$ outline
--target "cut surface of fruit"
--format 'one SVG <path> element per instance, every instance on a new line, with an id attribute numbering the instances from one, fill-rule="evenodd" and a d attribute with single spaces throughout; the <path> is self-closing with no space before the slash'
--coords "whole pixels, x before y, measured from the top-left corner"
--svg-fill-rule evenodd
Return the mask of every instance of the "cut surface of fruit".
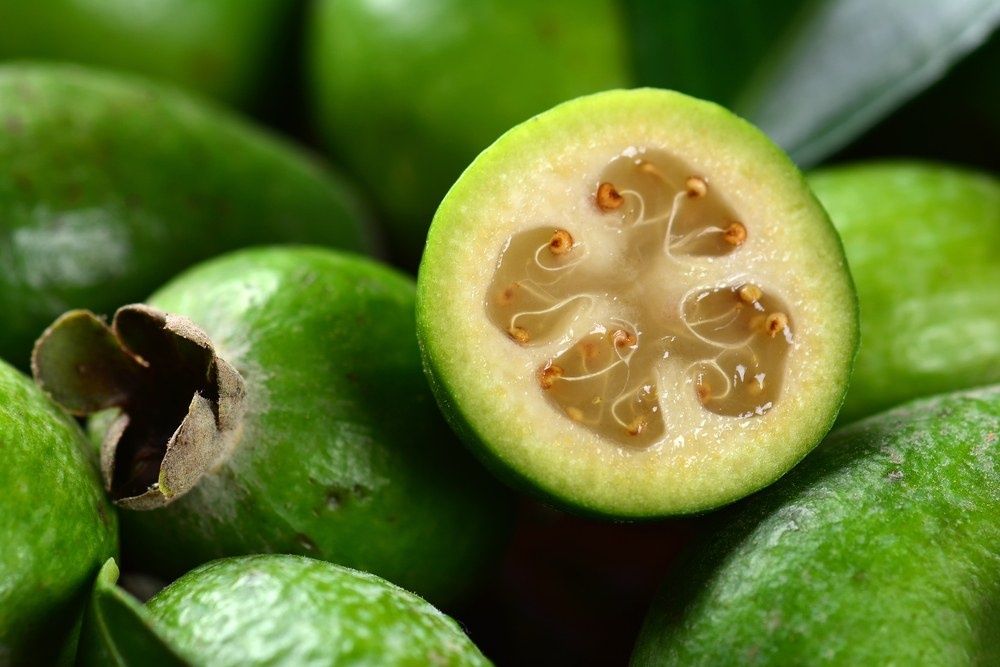
<path id="1" fill-rule="evenodd" d="M 494 466 L 561 503 L 601 514 L 643 516 L 698 511 L 740 497 L 772 481 L 799 460 L 828 430 L 844 393 L 857 338 L 856 303 L 838 237 L 791 162 L 758 131 L 719 107 L 665 90 L 605 92 L 564 104 L 512 130 L 478 158 L 444 199 L 433 224 L 419 278 L 418 319 L 425 361 L 441 403 L 456 429 Z"/>

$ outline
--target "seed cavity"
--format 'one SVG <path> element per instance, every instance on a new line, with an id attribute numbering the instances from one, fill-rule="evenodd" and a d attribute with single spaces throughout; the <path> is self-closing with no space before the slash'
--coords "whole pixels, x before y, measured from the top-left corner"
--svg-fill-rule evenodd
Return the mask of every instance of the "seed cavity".
<path id="1" fill-rule="evenodd" d="M 514 234 L 502 250 L 486 306 L 491 321 L 530 356 L 535 354 L 537 391 L 564 417 L 621 445 L 638 449 L 664 440 L 666 431 L 662 400 L 690 402 L 693 408 L 724 417 L 747 419 L 766 414 L 779 398 L 787 355 L 794 344 L 792 317 L 783 299 L 764 283 L 742 277 L 727 283 L 707 285 L 659 285 L 665 276 L 695 276 L 689 267 L 709 259 L 740 252 L 749 230 L 708 180 L 665 153 L 635 149 L 613 160 L 600 175 L 594 201 L 607 216 L 601 220 L 557 227 L 542 225 Z M 668 397 L 660 395 L 664 373 L 683 375 L 689 391 Z"/>

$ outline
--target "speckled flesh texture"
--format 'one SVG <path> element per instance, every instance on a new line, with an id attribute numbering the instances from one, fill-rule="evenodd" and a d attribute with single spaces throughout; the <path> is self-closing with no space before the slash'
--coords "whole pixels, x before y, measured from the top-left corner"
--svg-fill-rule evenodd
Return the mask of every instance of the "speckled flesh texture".
<path id="1" fill-rule="evenodd" d="M 368 247 L 364 222 L 351 195 L 338 180 L 289 146 L 235 118 L 176 91 L 117 74 L 101 73 L 76 66 L 12 64 L 0 66 L 0 310 L 3 314 L 4 334 L 0 339 L 0 357 L 26 368 L 32 342 L 56 316 L 71 308 L 86 308 L 108 315 L 118 306 L 140 300 L 184 267 L 233 248 L 264 243 L 307 242 L 359 251 Z"/>
<path id="2" fill-rule="evenodd" d="M 168 642 L 195 664 L 219 667 L 252 665 L 317 667 L 331 665 L 352 665 L 432 667 L 490 665 L 457 623 L 420 598 L 374 575 L 306 558 L 283 556 L 252 556 L 215 561 L 192 571 L 157 594 L 147 604 L 151 624 Z"/>
<path id="3" fill-rule="evenodd" d="M 621 7 L 611 0 L 580 0 L 570 3 L 523 0 L 413 0 L 403 3 L 387 3 L 376 0 L 320 0 L 313 3 L 309 24 L 308 55 L 315 120 L 333 152 L 362 180 L 382 208 L 393 248 L 401 259 L 416 266 L 436 206 L 466 165 L 504 131 L 559 102 L 592 92 L 629 85 L 631 78 Z"/>
<path id="4" fill-rule="evenodd" d="M 117 527 L 114 511 L 103 495 L 94 457 L 79 426 L 46 398 L 28 379 L 0 360 L 0 552 L 0 665 L 65 664 L 72 660 L 78 627 L 88 590 L 101 563 L 117 551 Z"/>
<path id="5" fill-rule="evenodd" d="M 812 174 L 810 183 L 840 233 L 858 292 L 861 311 L 861 347 L 841 417 L 843 423 L 918 397 L 1000 382 L 1000 183 L 994 176 L 937 164 L 899 162 L 837 167 Z"/>
<path id="6" fill-rule="evenodd" d="M 425 366 L 442 409 L 466 442 L 501 476 L 560 505 L 582 512 L 624 518 L 641 518 L 695 512 L 731 502 L 774 481 L 802 458 L 828 432 L 843 398 L 857 341 L 857 307 L 839 238 L 792 162 L 758 130 L 716 105 L 668 91 L 645 89 L 601 93 L 567 102 L 511 130 L 478 157 L 444 199 L 431 227 L 418 281 L 417 322 Z M 593 191 L 604 166 L 631 147 L 658 149 L 679 157 L 725 196 L 751 233 L 745 247 L 754 260 L 741 251 L 691 264 L 691 280 L 720 280 L 719 275 L 748 276 L 773 286 L 789 305 L 796 324 L 795 343 L 790 348 L 780 397 L 766 415 L 744 419 L 711 414 L 696 402 L 695 392 L 677 393 L 687 406 L 671 418 L 686 419 L 689 427 L 645 448 L 628 448 L 570 422 L 543 397 L 538 387 L 538 354 L 518 345 L 487 318 L 485 304 L 500 250 L 511 234 L 540 225 L 564 225 L 585 244 L 588 225 L 604 225 Z"/>
<path id="7" fill-rule="evenodd" d="M 130 2 L 91 2 L 87 0 L 32 0 L 28 2 L 0 2 L 0 60 L 33 58 L 76 62 L 134 72 L 170 81 L 232 104 L 243 105 L 253 101 L 261 87 L 293 12 L 294 4 L 283 0 L 212 0 L 146 0 L 140 6 Z"/>
<path id="8" fill-rule="evenodd" d="M 148 570 L 170 576 L 217 557 L 263 552 L 298 553 L 371 571 L 437 602 L 449 600 L 466 588 L 505 534 L 507 522 L 502 493 L 468 455 L 441 420 L 421 370 L 414 329 L 414 284 L 409 278 L 367 259 L 315 248 L 272 248 L 241 251 L 191 269 L 152 296 L 149 305 L 188 318 L 211 338 L 217 354 L 243 377 L 245 394 L 242 434 L 229 458 L 168 507 L 122 514 L 124 552 Z M 110 419 L 94 419 L 98 433 Z"/>
<path id="9" fill-rule="evenodd" d="M 739 507 L 669 577 L 642 630 L 633 659 L 635 665 L 1000 665 L 1000 448 L 1000 385 L 917 401 L 836 431 L 785 479 Z"/>

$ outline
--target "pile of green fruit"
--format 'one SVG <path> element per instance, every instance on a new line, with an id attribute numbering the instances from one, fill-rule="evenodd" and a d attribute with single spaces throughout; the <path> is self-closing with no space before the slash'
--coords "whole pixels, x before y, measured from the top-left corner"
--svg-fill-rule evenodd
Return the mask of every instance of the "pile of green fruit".
<path id="1" fill-rule="evenodd" d="M 479 665 L 529 662 L 552 651 L 510 646 L 525 619 L 496 601 L 532 595 L 509 577 L 511 549 L 536 501 L 598 521 L 654 521 L 668 535 L 684 515 L 696 538 L 673 564 L 643 626 L 628 629 L 634 665 L 819 664 L 1000 664 L 1000 182 L 994 172 L 925 159 L 884 159 L 802 172 L 931 81 L 918 76 L 871 107 L 822 101 L 776 116 L 776 101 L 813 86 L 782 58 L 828 66 L 823 49 L 849 35 L 855 0 L 783 0 L 770 6 L 730 0 L 699 9 L 681 2 L 586 0 L 582 2 L 319 0 L 304 3 L 170 0 L 142 3 L 41 0 L 0 5 L 0 541 L 0 665 Z M 985 40 L 1000 20 L 994 4 L 966 1 L 915 15 L 940 33 L 930 60 L 951 63 Z M 844 100 L 896 75 L 893 62 L 865 76 L 839 69 Z M 342 175 L 263 124 L 329 150 Z M 628 653 L 590 655 L 564 654 L 564 663 L 625 662 Z M 742 53 L 736 60 L 708 43 L 713 29 Z M 585 553 L 568 553 L 565 568 L 584 570 Z M 995 42 L 972 58 L 995 58 Z M 889 1 L 875 15 L 896 17 Z"/>

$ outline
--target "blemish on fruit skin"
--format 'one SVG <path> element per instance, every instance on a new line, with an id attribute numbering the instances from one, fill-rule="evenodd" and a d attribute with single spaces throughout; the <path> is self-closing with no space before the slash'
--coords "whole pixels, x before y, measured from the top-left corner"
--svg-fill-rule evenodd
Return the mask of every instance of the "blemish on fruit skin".
<path id="1" fill-rule="evenodd" d="M 891 482 L 899 482 L 903 480 L 904 474 L 902 470 L 897 468 L 889 472 L 886 477 Z"/>

